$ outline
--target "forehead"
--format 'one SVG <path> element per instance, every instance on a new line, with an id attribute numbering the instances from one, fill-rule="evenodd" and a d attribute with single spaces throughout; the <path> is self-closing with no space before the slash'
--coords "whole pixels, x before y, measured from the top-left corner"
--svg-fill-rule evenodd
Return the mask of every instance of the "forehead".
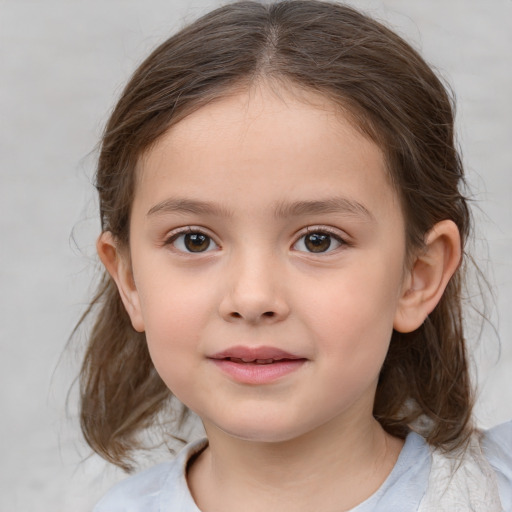
<path id="1" fill-rule="evenodd" d="M 379 147 L 354 126 L 353 118 L 332 102 L 320 95 L 303 91 L 259 85 L 244 91 L 235 92 L 200 108 L 173 126 L 144 154 L 139 163 L 136 202 L 157 202 L 169 195 L 184 196 L 208 194 L 227 203 L 241 194 L 246 194 L 246 208 L 254 202 L 265 200 L 283 204 L 290 195 L 296 200 L 315 200 L 333 194 L 333 185 L 341 195 L 364 196 L 367 203 L 380 198 L 394 203 L 396 198 L 391 186 L 384 156 Z"/>

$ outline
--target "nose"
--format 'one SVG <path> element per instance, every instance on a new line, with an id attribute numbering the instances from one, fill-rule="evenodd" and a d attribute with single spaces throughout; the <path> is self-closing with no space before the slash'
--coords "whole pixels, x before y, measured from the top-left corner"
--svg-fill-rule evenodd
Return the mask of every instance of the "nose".
<path id="1" fill-rule="evenodd" d="M 219 313 L 228 322 L 245 322 L 250 324 L 273 323 L 284 320 L 290 313 L 288 301 L 285 296 L 285 283 L 284 274 L 278 263 L 270 256 L 261 255 L 261 256 L 252 255 L 232 261 L 228 268 L 225 292 L 219 306 Z"/>

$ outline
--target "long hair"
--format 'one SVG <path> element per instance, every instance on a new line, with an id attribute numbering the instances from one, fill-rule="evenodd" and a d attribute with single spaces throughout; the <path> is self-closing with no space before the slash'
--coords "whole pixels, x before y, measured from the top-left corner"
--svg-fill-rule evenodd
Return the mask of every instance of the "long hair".
<path id="1" fill-rule="evenodd" d="M 125 88 L 104 130 L 96 177 L 102 229 L 111 232 L 121 246 L 129 246 L 129 224 L 137 161 L 167 130 L 190 113 L 238 88 L 248 87 L 257 80 L 276 80 L 324 95 L 351 115 L 355 126 L 378 144 L 385 154 L 388 171 L 398 194 L 406 224 L 408 254 L 421 249 L 426 232 L 441 220 L 452 219 L 458 227 L 464 247 L 470 228 L 470 214 L 461 190 L 464 183 L 463 169 L 454 141 L 454 109 L 450 95 L 436 75 L 414 49 L 388 28 L 346 5 L 312 0 L 294 0 L 265 5 L 253 1 L 236 2 L 211 12 L 164 42 L 140 65 Z M 421 423 L 426 440 L 432 445 L 450 450 L 462 444 L 471 430 L 472 396 L 462 322 L 461 289 L 464 279 L 464 265 L 459 266 L 440 302 L 422 326 L 410 334 L 393 332 L 389 352 L 382 368 L 375 399 L 374 415 L 387 432 L 403 438 L 412 426 Z M 133 329 L 113 281 L 106 274 L 85 316 L 94 315 L 95 322 L 90 334 L 81 374 L 81 424 L 86 440 L 98 454 L 128 470 L 132 451 L 139 447 L 138 436 L 168 407 L 171 394 L 157 374 L 149 356 L 144 336 Z"/>

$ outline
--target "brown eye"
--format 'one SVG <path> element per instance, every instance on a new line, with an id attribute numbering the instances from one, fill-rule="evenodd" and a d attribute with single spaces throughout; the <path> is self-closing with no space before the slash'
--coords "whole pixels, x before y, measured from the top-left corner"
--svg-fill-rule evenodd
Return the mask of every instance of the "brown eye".
<path id="1" fill-rule="evenodd" d="M 189 233 L 184 236 L 184 244 L 186 248 L 189 252 L 204 252 L 209 248 L 211 241 L 210 237 L 204 234 L 200 233 Z"/>
<path id="2" fill-rule="evenodd" d="M 315 253 L 326 252 L 330 248 L 331 244 L 331 236 L 327 234 L 319 233 L 312 233 L 305 236 L 304 240 L 304 244 L 308 251 Z"/>
<path id="3" fill-rule="evenodd" d="M 170 244 L 176 249 L 181 252 L 188 253 L 201 253 L 210 251 L 219 247 L 217 245 L 212 239 L 212 238 L 204 233 L 198 231 L 196 232 L 187 232 L 174 235 L 168 242 Z"/>
<path id="4" fill-rule="evenodd" d="M 339 237 L 328 232 L 320 231 L 312 231 L 299 238 L 292 248 L 295 250 L 308 253 L 327 253 L 332 251 L 344 244 L 344 241 Z"/>

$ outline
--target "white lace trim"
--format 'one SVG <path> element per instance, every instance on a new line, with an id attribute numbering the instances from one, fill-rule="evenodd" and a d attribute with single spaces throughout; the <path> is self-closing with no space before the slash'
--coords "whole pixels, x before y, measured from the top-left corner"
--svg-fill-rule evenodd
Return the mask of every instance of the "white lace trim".
<path id="1" fill-rule="evenodd" d="M 432 451 L 432 462 L 427 491 L 417 512 L 502 512 L 503 508 L 501 504 L 496 476 L 490 465 L 482 453 L 478 438 L 475 434 L 464 452 L 453 455 L 447 455 L 437 450 Z"/>

